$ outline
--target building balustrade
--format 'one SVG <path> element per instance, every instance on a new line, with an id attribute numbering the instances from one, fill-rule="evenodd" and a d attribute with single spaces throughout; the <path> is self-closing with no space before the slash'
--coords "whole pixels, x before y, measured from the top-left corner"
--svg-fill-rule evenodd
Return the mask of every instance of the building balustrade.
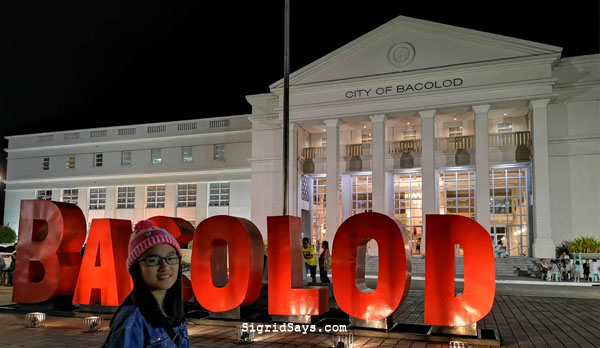
<path id="1" fill-rule="evenodd" d="M 530 131 L 522 131 L 520 132 L 507 133 L 499 134 L 489 134 L 489 147 L 510 147 L 522 145 L 528 145 L 530 138 Z"/>
<path id="2" fill-rule="evenodd" d="M 475 135 L 470 135 L 468 136 L 460 136 L 444 138 L 435 138 L 435 151 L 456 150 L 466 150 L 471 149 L 475 147 Z"/>
<path id="3" fill-rule="evenodd" d="M 326 158 L 326 147 L 308 147 L 303 149 L 302 150 L 302 158 L 307 159 L 322 159 Z"/>
<path id="4" fill-rule="evenodd" d="M 345 157 L 366 156 L 372 154 L 372 143 L 364 143 L 362 144 L 351 144 L 345 145 L 344 154 Z"/>
<path id="5" fill-rule="evenodd" d="M 410 152 L 421 152 L 421 141 L 419 138 L 414 140 L 409 140 L 399 141 L 387 142 L 388 150 L 388 154 L 400 154 Z"/>

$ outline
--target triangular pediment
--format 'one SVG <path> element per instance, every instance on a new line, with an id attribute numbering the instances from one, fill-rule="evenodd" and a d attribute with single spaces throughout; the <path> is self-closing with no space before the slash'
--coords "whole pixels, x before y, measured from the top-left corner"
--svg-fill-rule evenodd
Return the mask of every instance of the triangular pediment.
<path id="1" fill-rule="evenodd" d="M 302 68 L 290 75 L 290 85 L 295 86 L 365 77 L 464 65 L 472 63 L 505 60 L 513 58 L 560 53 L 563 48 L 494 34 L 406 17 L 400 16 L 362 36 L 316 61 Z M 271 90 L 282 87 L 283 79 L 271 85 Z"/>

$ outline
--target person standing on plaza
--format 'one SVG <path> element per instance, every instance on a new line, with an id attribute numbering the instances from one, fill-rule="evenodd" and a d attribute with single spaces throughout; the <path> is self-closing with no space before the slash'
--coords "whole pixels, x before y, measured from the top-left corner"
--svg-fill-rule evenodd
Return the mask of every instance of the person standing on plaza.
<path id="1" fill-rule="evenodd" d="M 330 283 L 327 273 L 331 266 L 331 254 L 330 254 L 328 241 L 323 241 L 321 251 L 319 258 L 319 263 L 320 277 L 321 283 Z"/>
<path id="2" fill-rule="evenodd" d="M 110 326 L 110 331 L 103 346 L 107 348 L 125 347 L 129 348 L 146 347 L 189 348 L 189 341 L 182 298 L 181 272 L 181 250 L 179 244 L 166 230 L 158 228 L 150 220 L 144 220 L 135 225 L 135 231 L 131 236 L 128 249 L 127 267 L 133 281 L 134 288 L 118 309 L 114 316 Z"/>
<path id="3" fill-rule="evenodd" d="M 579 281 L 580 283 L 580 278 L 582 271 L 582 266 L 580 261 L 578 259 L 576 262 L 575 260 L 574 273 L 574 281 L 578 283 Z"/>
<path id="4" fill-rule="evenodd" d="M 304 237 L 302 241 L 303 245 L 303 249 L 302 249 L 304 260 L 306 266 L 310 272 L 312 280 L 312 284 L 316 284 L 316 271 L 317 261 L 314 248 L 309 242 L 309 238 Z"/>

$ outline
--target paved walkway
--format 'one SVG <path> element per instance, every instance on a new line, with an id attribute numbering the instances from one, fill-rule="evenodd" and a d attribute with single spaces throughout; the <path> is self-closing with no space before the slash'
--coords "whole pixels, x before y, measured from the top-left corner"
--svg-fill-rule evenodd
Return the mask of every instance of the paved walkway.
<path id="1" fill-rule="evenodd" d="M 600 287 L 577 288 L 527 285 L 520 286 L 530 291 L 529 295 L 515 294 L 520 291 L 518 286 L 503 286 L 497 288 L 496 299 L 491 313 L 478 323 L 480 327 L 495 329 L 501 334 L 502 347 L 600 347 Z M 83 333 L 82 319 L 78 318 L 49 317 L 45 329 L 25 329 L 24 314 L 0 314 L 0 347 L 98 347 L 104 340 L 107 331 L 91 334 Z M 271 333 L 258 336 L 252 347 L 330 347 L 333 341 L 330 334 L 295 334 Z M 188 326 L 191 340 L 191 347 L 235 347 L 235 329 L 231 327 L 197 325 L 191 322 Z M 423 324 L 423 294 L 422 285 L 415 281 L 405 302 L 394 315 L 396 321 L 413 324 Z M 355 347 L 448 347 L 443 344 L 384 338 L 355 337 Z M 0 287 L 0 303 L 9 303 L 12 288 Z"/>

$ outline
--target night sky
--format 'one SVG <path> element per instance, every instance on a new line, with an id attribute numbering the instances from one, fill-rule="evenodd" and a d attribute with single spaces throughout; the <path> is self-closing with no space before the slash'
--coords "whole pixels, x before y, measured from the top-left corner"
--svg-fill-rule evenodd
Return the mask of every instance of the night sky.
<path id="1" fill-rule="evenodd" d="M 198 1 L 182 3 L 178 1 L 113 2 L 109 1 L 20 1 L 2 1 L 0 8 L 0 135 L 2 148 L 8 145 L 3 136 L 9 135 L 242 114 L 250 112 L 250 106 L 245 100 L 245 95 L 268 92 L 268 85 L 283 77 L 283 1 Z M 600 11 L 598 1 L 585 1 L 570 7 L 564 1 L 559 8 L 546 1 L 482 2 L 479 6 L 424 1 L 291 1 L 291 71 L 297 70 L 399 15 L 428 20 L 563 47 L 563 57 L 599 53 Z M 5 154 L 3 150 L 0 156 L 0 177 L 5 178 Z"/>

